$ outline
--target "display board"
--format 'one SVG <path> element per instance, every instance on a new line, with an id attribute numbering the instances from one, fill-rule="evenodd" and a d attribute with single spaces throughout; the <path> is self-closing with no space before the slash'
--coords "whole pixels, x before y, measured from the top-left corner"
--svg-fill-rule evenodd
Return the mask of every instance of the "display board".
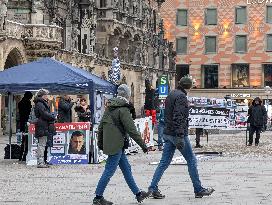
<path id="1" fill-rule="evenodd" d="M 49 163 L 54 164 L 88 164 L 89 160 L 89 150 L 90 128 L 90 122 L 76 122 L 74 123 L 56 123 L 55 125 L 57 133 L 53 138 L 53 147 L 48 149 L 48 155 Z M 37 154 L 37 138 L 34 137 L 35 132 L 35 127 L 32 123 L 29 127 L 29 151 L 27 157 L 27 165 L 36 165 L 37 163 L 36 152 Z"/>

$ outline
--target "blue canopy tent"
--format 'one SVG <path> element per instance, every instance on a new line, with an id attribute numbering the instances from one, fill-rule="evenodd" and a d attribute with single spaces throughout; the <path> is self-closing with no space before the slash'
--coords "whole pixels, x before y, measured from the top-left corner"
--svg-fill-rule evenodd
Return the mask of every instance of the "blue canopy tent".
<path id="1" fill-rule="evenodd" d="M 82 69 L 78 68 L 72 66 L 56 60 L 51 58 L 43 58 L 43 59 L 25 64 L 13 67 L 6 70 L 0 72 L 0 93 L 9 95 L 9 129 L 10 143 L 11 145 L 12 128 L 11 124 L 11 120 L 12 110 L 10 109 L 12 106 L 12 96 L 16 94 L 21 94 L 28 90 L 37 90 L 42 88 L 47 89 L 53 94 L 65 93 L 68 94 L 89 94 L 90 98 L 91 108 L 95 107 L 94 106 L 94 96 L 95 92 L 100 92 L 110 94 L 114 94 L 116 91 L 116 86 Z"/>

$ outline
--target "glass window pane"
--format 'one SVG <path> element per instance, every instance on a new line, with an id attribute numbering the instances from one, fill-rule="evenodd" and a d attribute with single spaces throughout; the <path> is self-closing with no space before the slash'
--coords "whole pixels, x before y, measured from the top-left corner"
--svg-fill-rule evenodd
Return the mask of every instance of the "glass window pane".
<path id="1" fill-rule="evenodd" d="M 233 64 L 232 67 L 232 86 L 235 87 L 249 87 L 249 65 L 247 64 Z"/>
<path id="2" fill-rule="evenodd" d="M 237 7 L 236 10 L 236 23 L 239 24 L 245 24 L 247 22 L 247 18 L 246 7 Z"/>
<path id="3" fill-rule="evenodd" d="M 176 49 L 178 54 L 186 54 L 187 52 L 187 38 L 185 37 L 181 37 L 183 38 L 178 38 L 176 42 L 177 42 Z"/>
<path id="4" fill-rule="evenodd" d="M 247 52 L 247 37 L 245 36 L 236 36 L 236 39 L 235 44 L 236 52 Z"/>
<path id="5" fill-rule="evenodd" d="M 267 6 L 267 12 L 266 19 L 267 23 L 272 23 L 272 6 Z"/>
<path id="6" fill-rule="evenodd" d="M 204 88 L 218 88 L 218 66 L 216 65 L 205 65 L 203 66 L 204 70 Z"/>
<path id="7" fill-rule="evenodd" d="M 268 86 L 272 87 L 272 64 L 265 64 L 264 67 L 264 86 Z"/>
<path id="8" fill-rule="evenodd" d="M 187 10 L 177 10 L 177 18 L 176 16 L 177 20 L 176 21 L 177 25 L 183 26 L 187 26 Z"/>
<path id="9" fill-rule="evenodd" d="M 216 37 L 214 36 L 208 36 L 210 37 L 206 37 L 205 43 L 206 53 L 215 53 L 216 51 Z"/>
<path id="10" fill-rule="evenodd" d="M 206 12 L 206 24 L 209 25 L 216 25 L 217 23 L 217 10 L 215 9 L 207 9 Z"/>
<path id="11" fill-rule="evenodd" d="M 267 37 L 267 51 L 272 51 L 272 34 L 268 34 Z"/>

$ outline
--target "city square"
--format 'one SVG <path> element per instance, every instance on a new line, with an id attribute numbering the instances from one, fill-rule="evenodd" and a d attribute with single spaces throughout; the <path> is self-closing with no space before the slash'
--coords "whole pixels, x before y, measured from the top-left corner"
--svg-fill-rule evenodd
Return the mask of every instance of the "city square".
<path id="1" fill-rule="evenodd" d="M 272 1 L 262 0 L 74 0 L 0 0 L 0 205 L 12 204 L 25 205 L 61 204 L 66 205 L 90 204 L 97 205 L 157 204 L 176 205 L 182 204 L 213 205 L 229 204 L 242 205 L 272 204 L 272 147 L 271 143 L 272 121 Z"/>

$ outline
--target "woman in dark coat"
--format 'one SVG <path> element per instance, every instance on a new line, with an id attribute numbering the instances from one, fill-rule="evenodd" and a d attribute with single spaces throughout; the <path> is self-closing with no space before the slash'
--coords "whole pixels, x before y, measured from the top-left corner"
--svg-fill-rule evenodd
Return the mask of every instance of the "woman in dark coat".
<path id="1" fill-rule="evenodd" d="M 90 122 L 91 118 L 91 114 L 90 107 L 87 103 L 85 98 L 81 98 L 80 100 L 80 104 L 75 107 L 75 111 L 77 112 L 78 117 L 78 121 L 81 122 Z"/>
<path id="2" fill-rule="evenodd" d="M 37 119 L 35 125 L 35 136 L 38 140 L 37 153 L 37 167 L 40 168 L 47 168 L 48 166 L 44 161 L 44 155 L 45 149 L 47 142 L 47 138 L 50 137 L 54 136 L 56 134 L 55 125 L 54 127 L 55 116 L 51 113 L 50 112 L 50 108 L 48 104 L 48 97 L 49 91 L 44 89 L 40 89 L 37 94 L 34 100 L 35 105 L 34 112 L 35 110 L 35 115 Z"/>

